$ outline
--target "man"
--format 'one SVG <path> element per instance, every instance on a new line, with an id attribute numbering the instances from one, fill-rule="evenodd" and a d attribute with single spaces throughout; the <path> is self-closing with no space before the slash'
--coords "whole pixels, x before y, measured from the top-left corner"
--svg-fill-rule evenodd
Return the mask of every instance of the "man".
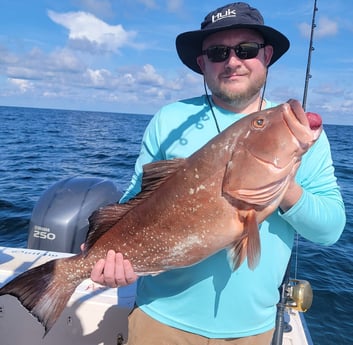
<path id="1" fill-rule="evenodd" d="M 334 173 L 327 136 L 323 133 L 318 141 L 304 156 L 300 167 L 280 205 L 279 210 L 262 223 L 260 234 L 262 251 L 259 266 L 252 272 L 244 262 L 235 273 L 231 271 L 225 252 L 220 252 L 194 266 L 167 272 L 154 276 L 139 278 L 137 288 L 136 307 L 129 317 L 129 345 L 184 344 L 270 344 L 275 325 L 276 305 L 279 299 L 278 288 L 282 281 L 291 252 L 295 231 L 310 240 L 327 245 L 334 243 L 339 238 L 345 223 L 344 207 Z M 130 186 L 122 199 L 126 201 L 138 193 L 141 187 L 142 165 L 158 160 L 189 156 L 225 128 L 249 113 L 274 106 L 271 102 L 263 98 L 261 92 L 265 85 L 268 67 L 283 55 L 290 47 L 286 37 L 276 30 L 264 25 L 262 16 L 257 10 L 244 3 L 233 3 L 218 9 L 207 15 L 199 30 L 183 33 L 176 38 L 177 51 L 183 63 L 197 73 L 201 73 L 212 95 L 205 95 L 164 106 L 152 119 L 145 132 L 141 150 Z M 92 280 L 113 287 L 130 284 L 137 279 L 130 262 L 124 259 L 121 254 L 109 251 L 106 258 L 99 261 L 92 270 Z"/>

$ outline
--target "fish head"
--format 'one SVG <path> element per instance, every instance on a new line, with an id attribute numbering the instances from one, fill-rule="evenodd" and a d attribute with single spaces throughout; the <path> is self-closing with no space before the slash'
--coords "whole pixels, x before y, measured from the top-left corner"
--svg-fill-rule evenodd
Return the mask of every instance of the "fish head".
<path id="1" fill-rule="evenodd" d="M 276 107 L 250 114 L 242 119 L 240 126 L 241 130 L 238 134 L 233 147 L 233 151 L 225 172 L 222 189 L 223 194 L 236 206 L 243 209 L 252 208 L 259 210 L 279 202 L 286 190 L 290 181 L 294 176 L 300 164 L 302 156 L 315 142 L 319 137 L 322 130 L 322 121 L 319 115 L 312 113 L 305 113 L 299 102 L 295 100 L 291 100 Z"/>
<path id="2" fill-rule="evenodd" d="M 247 150 L 253 158 L 254 163 L 259 161 L 266 165 L 272 166 L 276 169 L 283 170 L 290 166 L 293 161 L 300 160 L 302 156 L 313 144 L 318 138 L 322 130 L 322 124 L 321 117 L 313 113 L 305 113 L 298 101 L 294 100 L 289 100 L 288 102 L 267 110 L 254 113 L 249 117 L 248 132 L 244 135 L 244 139 L 239 142 L 245 150 Z"/>

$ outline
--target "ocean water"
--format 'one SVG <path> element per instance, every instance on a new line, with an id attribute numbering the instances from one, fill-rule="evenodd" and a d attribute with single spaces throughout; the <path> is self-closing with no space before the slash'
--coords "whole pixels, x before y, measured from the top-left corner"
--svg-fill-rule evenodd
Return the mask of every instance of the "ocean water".
<path id="1" fill-rule="evenodd" d="M 42 193 L 53 184 L 65 178 L 76 176 L 111 178 L 122 191 L 127 187 L 140 146 L 142 134 L 151 116 L 141 115 L 9 107 L 0 107 L 0 246 L 27 247 L 27 233 L 32 210 Z M 346 206 L 347 216 L 347 224 L 341 239 L 332 247 L 322 247 L 299 238 L 297 249 L 293 253 L 293 271 L 297 271 L 297 278 L 309 280 L 314 290 L 314 299 L 312 307 L 305 315 L 314 345 L 351 344 L 353 336 L 352 318 L 353 302 L 353 158 L 351 152 L 353 141 L 353 126 L 326 125 L 325 129 L 331 142 L 332 153 L 338 179 Z"/>

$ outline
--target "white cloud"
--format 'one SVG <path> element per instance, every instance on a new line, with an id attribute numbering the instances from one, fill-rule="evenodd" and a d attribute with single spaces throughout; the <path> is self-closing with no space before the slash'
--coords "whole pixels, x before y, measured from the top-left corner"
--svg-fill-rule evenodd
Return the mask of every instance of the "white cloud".
<path id="1" fill-rule="evenodd" d="M 21 79 L 25 80 L 34 79 L 40 79 L 41 72 L 28 67 L 19 65 L 14 65 L 16 66 L 8 66 L 6 70 L 6 74 L 9 78 L 17 80 L 21 80 Z"/>
<path id="2" fill-rule="evenodd" d="M 147 64 L 143 66 L 142 71 L 138 72 L 137 74 L 137 78 L 140 83 L 144 84 L 148 84 L 160 86 L 164 83 L 164 78 L 156 72 L 155 68 L 151 65 Z"/>
<path id="3" fill-rule="evenodd" d="M 57 49 L 48 54 L 35 47 L 34 49 L 23 55 L 18 55 L 16 59 L 4 66 L 4 72 L 8 78 L 37 81 L 40 80 L 55 80 L 57 84 L 61 81 L 72 79 L 75 75 L 81 73 L 86 69 L 85 64 L 68 49 Z"/>
<path id="4" fill-rule="evenodd" d="M 340 87 L 337 86 L 339 85 L 332 83 L 325 83 L 320 85 L 312 91 L 315 93 L 320 94 L 327 96 L 332 96 L 336 95 L 338 96 L 343 94 L 344 90 L 344 88 Z"/>
<path id="5" fill-rule="evenodd" d="M 21 79 L 8 78 L 9 83 L 15 86 L 19 89 L 21 93 L 24 93 L 30 89 L 34 88 L 31 82 L 27 80 Z"/>
<path id="6" fill-rule="evenodd" d="M 0 65 L 14 64 L 15 63 L 18 61 L 18 58 L 13 54 L 7 50 L 8 49 L 0 45 Z"/>
<path id="7" fill-rule="evenodd" d="M 318 22 L 317 29 L 318 30 L 314 33 L 319 37 L 334 36 L 338 33 L 338 26 L 337 22 L 331 20 L 326 17 L 321 17 Z"/>
<path id="8" fill-rule="evenodd" d="M 317 37 L 318 38 L 330 36 L 335 36 L 338 32 L 338 23 L 325 17 L 321 17 L 318 22 L 314 32 L 316 38 Z M 301 34 L 305 37 L 310 37 L 311 29 L 311 24 L 305 23 L 300 23 L 299 27 Z"/>
<path id="9" fill-rule="evenodd" d="M 52 21 L 63 26 L 69 30 L 69 40 L 71 41 L 71 45 L 79 49 L 94 52 L 117 52 L 122 47 L 126 45 L 134 46 L 135 45 L 133 41 L 136 35 L 136 31 L 127 31 L 120 25 L 110 25 L 91 14 L 86 12 L 75 12 L 59 13 L 49 10 L 48 15 Z"/>
<path id="10" fill-rule="evenodd" d="M 146 89 L 145 94 L 149 97 L 153 98 L 156 100 L 161 100 L 163 101 L 169 98 L 170 97 L 170 93 L 166 90 L 159 88 L 153 87 Z"/>
<path id="11" fill-rule="evenodd" d="M 85 74 L 89 82 L 89 85 L 98 88 L 107 88 L 110 80 L 112 76 L 111 75 L 110 71 L 109 71 L 105 69 L 95 70 L 91 69 L 87 69 L 86 73 Z"/>
<path id="12" fill-rule="evenodd" d="M 183 0 L 168 0 L 167 3 L 167 9 L 171 12 L 178 12 L 182 9 L 183 5 Z"/>
<path id="13" fill-rule="evenodd" d="M 48 58 L 48 67 L 52 69 L 63 71 L 74 72 L 82 70 L 84 67 L 84 63 L 69 50 L 64 48 L 65 49 L 57 49 L 50 54 Z"/>

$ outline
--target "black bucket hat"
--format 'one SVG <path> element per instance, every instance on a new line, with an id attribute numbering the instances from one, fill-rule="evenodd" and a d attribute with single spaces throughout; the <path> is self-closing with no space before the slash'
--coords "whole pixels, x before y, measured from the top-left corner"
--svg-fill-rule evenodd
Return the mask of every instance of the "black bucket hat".
<path id="1" fill-rule="evenodd" d="M 209 13 L 201 24 L 200 30 L 186 32 L 177 36 L 176 41 L 176 46 L 177 52 L 182 62 L 191 69 L 196 72 L 202 74 L 202 73 L 197 63 L 196 58 L 202 54 L 202 43 L 206 37 L 214 33 L 221 31 L 240 28 L 253 29 L 259 32 L 264 38 L 265 44 L 273 46 L 273 54 L 269 66 L 279 59 L 289 48 L 289 40 L 280 32 L 268 26 L 264 25 L 263 17 L 257 9 L 250 7 L 247 3 L 241 2 L 237 2 L 219 8 Z"/>

